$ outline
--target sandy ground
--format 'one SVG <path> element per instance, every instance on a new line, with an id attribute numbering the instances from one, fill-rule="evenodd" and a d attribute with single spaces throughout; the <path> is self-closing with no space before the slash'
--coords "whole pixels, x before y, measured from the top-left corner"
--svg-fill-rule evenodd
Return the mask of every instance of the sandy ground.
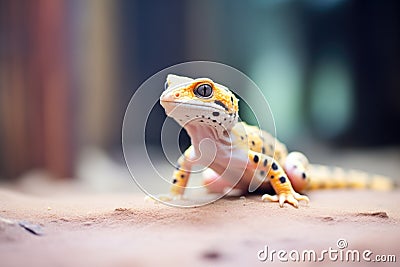
<path id="1" fill-rule="evenodd" d="M 45 234 L 41 236 L 34 235 L 16 225 L 0 223 L 0 265 L 4 267 L 9 266 L 201 266 L 205 265 L 224 266 L 282 265 L 287 266 L 309 266 L 309 262 L 292 262 L 280 263 L 275 254 L 272 263 L 270 256 L 264 263 L 258 259 L 258 252 L 268 246 L 269 254 L 273 250 L 298 250 L 300 254 L 305 250 L 314 250 L 319 254 L 323 250 L 338 249 L 337 243 L 338 239 L 345 239 L 348 245 L 342 252 L 358 249 L 361 253 L 369 248 L 373 253 L 369 258 L 374 259 L 375 255 L 394 255 L 400 261 L 400 191 L 380 192 L 347 190 L 331 191 L 317 191 L 309 193 L 311 202 L 308 206 L 304 204 L 298 209 L 285 205 L 282 209 L 275 203 L 262 203 L 257 196 L 242 198 L 226 198 L 209 205 L 197 208 L 175 208 L 159 204 L 143 201 L 143 194 L 82 194 L 41 197 L 23 194 L 0 188 L 0 217 L 14 220 L 25 220 L 42 225 Z M 365 263 L 332 262 L 326 254 L 325 261 L 312 264 L 319 265 L 354 265 L 365 266 Z M 371 262 L 366 266 L 395 266 L 395 263 L 383 263 Z"/>

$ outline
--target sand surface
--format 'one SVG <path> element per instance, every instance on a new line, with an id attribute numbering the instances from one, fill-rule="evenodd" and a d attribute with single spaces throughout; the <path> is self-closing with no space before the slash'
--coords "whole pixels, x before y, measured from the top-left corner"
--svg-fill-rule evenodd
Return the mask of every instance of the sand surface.
<path id="1" fill-rule="evenodd" d="M 380 192 L 347 190 L 331 191 L 317 191 L 308 194 L 312 202 L 308 205 L 302 204 L 298 210 L 286 204 L 282 209 L 275 203 L 262 203 L 257 196 L 242 198 L 226 198 L 209 205 L 197 208 L 175 208 L 159 204 L 144 202 L 142 194 L 83 194 L 46 197 L 31 196 L 4 189 L 0 189 L 0 217 L 14 220 L 25 220 L 42 225 L 45 234 L 41 236 L 34 235 L 16 225 L 0 223 L 0 256 L 1 266 L 199 266 L 207 265 L 220 266 L 286 265 L 309 266 L 309 262 L 291 262 L 281 263 L 275 258 L 273 262 L 268 259 L 264 262 L 258 260 L 257 253 L 267 245 L 269 250 L 302 250 L 311 249 L 320 252 L 325 249 L 338 249 L 336 242 L 341 238 L 345 239 L 348 245 L 346 249 L 371 250 L 375 254 L 395 255 L 398 261 L 400 256 L 400 191 Z M 326 260 L 318 265 L 336 265 L 344 263 Z M 395 263 L 375 263 L 368 265 L 394 266 Z M 346 263 L 346 265 L 354 264 L 364 266 L 360 263 Z"/>

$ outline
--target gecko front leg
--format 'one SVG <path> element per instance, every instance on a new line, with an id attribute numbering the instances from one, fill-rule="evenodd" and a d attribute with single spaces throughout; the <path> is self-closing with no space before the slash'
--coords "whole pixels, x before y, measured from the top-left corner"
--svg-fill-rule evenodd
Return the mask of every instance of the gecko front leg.
<path id="1" fill-rule="evenodd" d="M 178 160 L 178 164 L 175 171 L 174 170 L 172 184 L 170 189 L 170 193 L 171 195 L 174 199 L 179 198 L 177 199 L 182 198 L 190 176 L 192 166 L 192 162 L 191 160 L 193 151 L 193 147 L 191 145 Z"/>
<path id="2" fill-rule="evenodd" d="M 268 178 L 272 186 L 276 193 L 276 195 L 272 196 L 265 193 L 262 197 L 262 201 L 269 200 L 267 201 L 279 202 L 279 205 L 282 207 L 285 202 L 290 204 L 297 208 L 298 206 L 298 201 L 305 200 L 308 204 L 309 200 L 308 197 L 300 194 L 295 191 L 292 186 L 284 170 L 275 159 L 266 155 L 252 151 L 249 151 L 248 154 L 250 165 L 256 171 L 255 175 L 260 175 L 260 176 Z"/>
<path id="3" fill-rule="evenodd" d="M 176 169 L 173 173 L 173 175 L 169 194 L 164 194 L 153 197 L 146 196 L 145 201 L 149 200 L 156 201 L 154 200 L 166 201 L 170 201 L 180 199 L 182 199 L 185 190 L 189 179 L 193 163 L 192 156 L 193 158 L 193 147 L 191 146 L 178 158 Z"/>

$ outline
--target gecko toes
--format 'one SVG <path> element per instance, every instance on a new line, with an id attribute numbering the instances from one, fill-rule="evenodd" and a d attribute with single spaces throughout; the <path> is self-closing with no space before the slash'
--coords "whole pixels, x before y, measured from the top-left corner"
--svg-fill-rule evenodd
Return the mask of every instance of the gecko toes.
<path id="1" fill-rule="evenodd" d="M 278 202 L 280 207 L 283 207 L 284 203 L 286 202 L 293 206 L 293 207 L 298 208 L 299 206 L 299 201 L 305 200 L 308 205 L 309 201 L 308 197 L 297 193 L 297 192 L 294 191 L 290 193 L 280 193 L 282 194 L 272 196 L 267 194 L 264 194 L 261 199 L 264 201 Z"/>

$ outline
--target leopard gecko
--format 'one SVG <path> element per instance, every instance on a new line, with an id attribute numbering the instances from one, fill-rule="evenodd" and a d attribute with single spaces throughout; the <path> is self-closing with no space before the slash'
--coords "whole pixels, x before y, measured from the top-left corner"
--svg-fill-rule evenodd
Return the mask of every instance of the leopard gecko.
<path id="1" fill-rule="evenodd" d="M 309 202 L 308 197 L 298 192 L 322 187 L 335 188 L 349 187 L 358 188 L 390 189 L 392 185 L 391 179 L 383 176 L 372 175 L 356 171 L 345 171 L 340 168 L 330 168 L 320 165 L 309 164 L 307 157 L 302 152 L 294 152 L 288 153 L 287 147 L 269 133 L 258 128 L 239 121 L 238 110 L 238 100 L 234 93 L 225 86 L 207 78 L 191 78 L 170 74 L 166 78 L 165 89 L 160 98 L 160 103 L 168 116 L 172 118 L 186 130 L 191 140 L 191 145 L 180 157 L 172 178 L 172 183 L 167 200 L 182 197 L 191 174 L 192 166 L 197 165 L 206 166 L 203 183 L 209 193 L 223 193 L 228 189 L 233 190 L 239 195 L 256 190 L 263 192 L 275 192 L 271 194 L 264 193 L 261 198 L 264 201 L 278 202 L 281 207 L 286 203 L 298 208 L 299 201 Z M 207 140 L 213 149 L 202 147 L 203 140 Z M 207 151 L 212 151 L 211 155 L 207 155 Z"/>

